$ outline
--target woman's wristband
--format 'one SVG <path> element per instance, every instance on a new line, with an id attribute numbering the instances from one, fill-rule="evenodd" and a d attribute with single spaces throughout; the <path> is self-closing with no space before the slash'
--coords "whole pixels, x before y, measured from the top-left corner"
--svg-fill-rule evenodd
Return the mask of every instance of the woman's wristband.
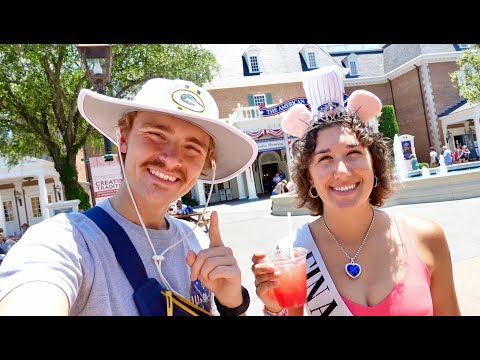
<path id="1" fill-rule="evenodd" d="M 264 306 L 263 311 L 264 316 L 287 316 L 288 314 L 288 313 L 287 309 L 283 308 L 278 312 L 273 312 L 269 310 Z"/>

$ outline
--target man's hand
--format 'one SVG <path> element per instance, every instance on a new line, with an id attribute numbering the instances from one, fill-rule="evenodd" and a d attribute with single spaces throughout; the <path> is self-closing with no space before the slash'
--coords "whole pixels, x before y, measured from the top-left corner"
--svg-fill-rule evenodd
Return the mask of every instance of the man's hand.
<path id="1" fill-rule="evenodd" d="M 233 308 L 240 306 L 243 301 L 241 289 L 241 273 L 231 248 L 225 246 L 221 238 L 218 223 L 218 215 L 216 211 L 213 211 L 210 218 L 210 226 L 209 231 L 210 245 L 208 249 L 202 250 L 197 254 L 190 250 L 187 255 L 186 260 L 187 264 L 191 267 L 191 281 L 199 279 L 203 285 L 212 291 L 219 302 L 226 307 Z"/>

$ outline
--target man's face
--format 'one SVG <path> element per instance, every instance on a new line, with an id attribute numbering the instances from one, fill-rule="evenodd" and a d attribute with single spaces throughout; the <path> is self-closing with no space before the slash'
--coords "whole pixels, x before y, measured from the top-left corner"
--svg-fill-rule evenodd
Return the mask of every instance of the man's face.
<path id="1" fill-rule="evenodd" d="M 185 194 L 193 187 L 203 169 L 211 138 L 206 132 L 194 125 L 169 115 L 149 112 L 138 112 L 131 129 L 127 134 L 122 128 L 120 142 L 122 152 L 126 149 L 125 168 L 126 176 L 137 201 L 140 197 L 144 202 L 161 203 L 169 204 L 176 199 Z"/>

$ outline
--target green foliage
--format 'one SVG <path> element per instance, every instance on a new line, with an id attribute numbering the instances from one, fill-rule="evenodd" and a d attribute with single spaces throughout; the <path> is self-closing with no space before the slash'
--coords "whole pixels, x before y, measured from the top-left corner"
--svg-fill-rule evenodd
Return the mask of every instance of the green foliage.
<path id="1" fill-rule="evenodd" d="M 460 88 L 460 95 L 472 103 L 479 102 L 480 100 L 480 44 L 473 44 L 469 49 L 465 50 L 461 56 L 456 60 L 460 70 L 450 73 L 450 75 L 454 86 Z"/>
<path id="2" fill-rule="evenodd" d="M 196 200 L 191 198 L 191 197 L 184 195 L 186 196 L 182 196 L 181 199 L 183 204 L 192 206 L 192 207 L 200 205 L 198 204 L 200 203 Z"/>
<path id="3" fill-rule="evenodd" d="M 53 161 L 64 185 L 67 199 L 79 198 L 82 202 L 82 208 L 89 206 L 88 201 L 78 183 L 76 165 L 76 155 L 87 143 L 98 149 L 103 148 L 103 136 L 83 120 L 77 108 L 77 97 L 81 88 L 91 88 L 75 45 L 71 44 L 0 44 L 0 154 L 5 157 L 10 165 L 16 165 L 24 156 L 47 157 Z M 107 95 L 119 98 L 131 98 L 146 81 L 152 78 L 161 77 L 173 79 L 178 78 L 189 80 L 201 85 L 211 80 L 218 71 L 219 67 L 213 54 L 199 45 L 179 44 L 117 44 L 112 46 L 113 59 L 112 74 L 112 82 L 105 87 Z"/>
<path id="4" fill-rule="evenodd" d="M 394 109 L 393 105 L 382 105 L 382 111 L 381 115 L 379 119 L 379 132 L 383 133 L 385 137 L 389 138 L 393 141 L 395 134 L 399 134 L 399 128 Z"/>
<path id="5" fill-rule="evenodd" d="M 429 164 L 424 162 L 419 162 L 419 169 L 422 169 L 424 167 L 429 168 Z"/>

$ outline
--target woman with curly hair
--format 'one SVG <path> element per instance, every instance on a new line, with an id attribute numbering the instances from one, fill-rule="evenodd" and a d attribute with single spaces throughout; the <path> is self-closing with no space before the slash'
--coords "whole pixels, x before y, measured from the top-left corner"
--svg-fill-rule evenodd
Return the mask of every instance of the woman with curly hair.
<path id="1" fill-rule="evenodd" d="M 304 105 L 296 105 L 289 110 L 282 121 L 282 130 L 299 138 L 293 143 L 293 179 L 297 186 L 298 206 L 308 208 L 317 219 L 297 229 L 294 246 L 307 248 L 307 298 L 304 307 L 281 309 L 272 291 L 278 284 L 279 275 L 269 261 L 264 261 L 265 253 L 257 251 L 252 259 L 257 294 L 264 304 L 264 315 L 303 315 L 305 310 L 308 315 L 460 315 L 453 279 L 451 258 L 446 238 L 441 226 L 431 220 L 403 215 L 393 215 L 379 209 L 395 190 L 396 182 L 390 142 L 380 133 L 373 131 L 368 122 L 380 114 L 382 104 L 378 97 L 365 90 L 355 90 L 345 104 L 341 76 L 337 67 L 328 67 L 309 72 L 303 83 L 312 114 Z"/>

